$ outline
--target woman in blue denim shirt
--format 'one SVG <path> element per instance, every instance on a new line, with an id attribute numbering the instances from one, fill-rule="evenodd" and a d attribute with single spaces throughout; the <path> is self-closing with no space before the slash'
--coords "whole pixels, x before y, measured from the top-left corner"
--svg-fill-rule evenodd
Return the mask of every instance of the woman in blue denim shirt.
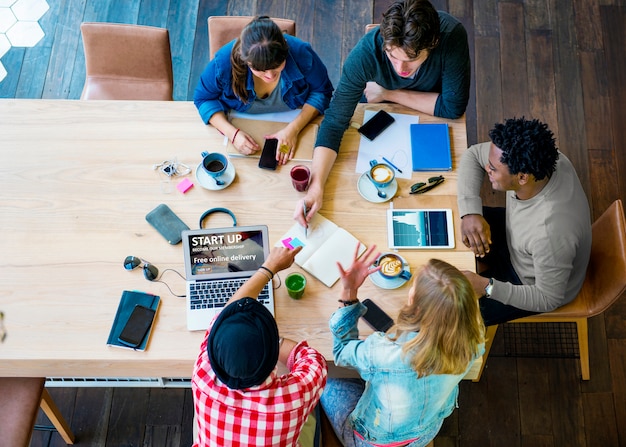
<path id="1" fill-rule="evenodd" d="M 324 112 L 330 103 L 333 87 L 324 64 L 308 43 L 303 42 L 295 37 L 283 34 L 278 26 L 266 15 L 254 19 L 244 28 L 239 38 L 227 44 L 219 50 L 203 72 L 194 94 L 194 102 L 204 122 L 212 125 L 228 138 L 239 152 L 247 155 L 257 151 L 261 148 L 249 135 L 233 126 L 228 120 L 227 113 L 232 110 L 249 113 L 265 113 L 286 111 L 301 108 L 298 116 L 279 131 L 266 137 L 278 139 L 277 158 L 282 165 L 293 157 L 293 152 L 299 132 L 313 119 Z"/>
<path id="2" fill-rule="evenodd" d="M 357 298 L 358 289 L 368 275 L 380 269 L 372 267 L 374 247 L 370 247 L 360 259 L 355 259 L 348 271 L 340 267 L 342 283 L 341 301 L 345 306 L 332 313 L 330 327 L 334 341 L 333 352 L 336 365 L 355 369 L 362 379 L 329 379 L 321 399 L 322 405 L 335 431 L 345 446 L 403 446 L 418 447 L 425 446 L 434 439 L 444 420 L 455 409 L 458 392 L 458 384 L 476 358 L 484 353 L 484 326 L 480 313 L 477 299 L 470 284 L 459 270 L 444 261 L 432 259 L 416 274 L 409 292 L 407 304 L 400 310 L 396 323 L 387 333 L 375 332 L 364 340 L 358 340 L 357 320 L 367 311 Z"/>

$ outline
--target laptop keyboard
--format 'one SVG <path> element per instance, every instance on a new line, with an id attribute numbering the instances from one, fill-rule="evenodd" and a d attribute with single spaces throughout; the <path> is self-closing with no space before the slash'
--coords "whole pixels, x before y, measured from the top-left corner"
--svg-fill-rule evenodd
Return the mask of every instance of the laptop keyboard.
<path id="1" fill-rule="evenodd" d="M 223 308 L 236 291 L 246 282 L 247 278 L 232 279 L 219 281 L 199 281 L 190 284 L 190 308 L 192 309 Z M 269 283 L 267 283 L 257 298 L 262 304 L 269 304 L 270 300 L 269 295 Z"/>

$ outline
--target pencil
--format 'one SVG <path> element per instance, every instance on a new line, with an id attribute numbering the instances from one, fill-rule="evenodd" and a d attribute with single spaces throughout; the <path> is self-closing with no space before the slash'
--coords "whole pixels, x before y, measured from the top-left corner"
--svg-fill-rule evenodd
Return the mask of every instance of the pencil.
<path id="1" fill-rule="evenodd" d="M 306 202 L 304 200 L 303 203 L 303 212 L 305 220 L 305 224 L 306 224 L 306 220 L 307 212 Z M 304 233 L 305 231 L 305 238 L 308 237 L 307 233 L 308 233 L 307 229 L 308 229 L 305 225 Z"/>
<path id="2" fill-rule="evenodd" d="M 402 173 L 402 170 L 401 170 L 391 162 L 384 157 L 381 158 L 388 164 L 395 169 L 400 173 Z"/>

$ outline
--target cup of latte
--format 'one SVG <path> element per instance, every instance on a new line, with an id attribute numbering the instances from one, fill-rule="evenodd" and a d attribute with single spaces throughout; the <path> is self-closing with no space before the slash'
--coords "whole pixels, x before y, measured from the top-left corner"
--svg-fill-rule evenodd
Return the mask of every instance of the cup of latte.
<path id="1" fill-rule="evenodd" d="M 411 274 L 409 270 L 404 268 L 403 260 L 397 255 L 393 253 L 383 253 L 377 260 L 375 265 L 382 267 L 379 272 L 385 279 L 394 279 L 399 277 L 406 280 L 411 279 Z"/>
<path id="2" fill-rule="evenodd" d="M 395 179 L 395 174 L 391 166 L 384 163 L 380 163 L 376 160 L 370 160 L 370 176 L 372 180 L 377 186 L 381 187 L 385 187 L 389 185 Z"/>

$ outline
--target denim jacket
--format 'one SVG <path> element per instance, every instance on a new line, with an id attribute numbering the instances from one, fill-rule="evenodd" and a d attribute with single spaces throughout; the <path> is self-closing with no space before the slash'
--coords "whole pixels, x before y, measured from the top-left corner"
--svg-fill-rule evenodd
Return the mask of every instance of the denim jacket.
<path id="1" fill-rule="evenodd" d="M 289 35 L 285 35 L 289 50 L 285 66 L 280 78 L 282 95 L 282 99 L 289 108 L 293 109 L 300 108 L 305 104 L 309 104 L 323 114 L 329 105 L 333 90 L 325 65 L 309 44 Z M 235 41 L 231 41 L 219 50 L 202 74 L 194 94 L 194 102 L 203 120 L 206 124 L 215 113 L 221 111 L 227 113 L 231 110 L 246 112 L 256 97 L 252 72 L 248 69 L 247 83 L 248 97 L 248 103 L 243 102 L 233 93 L 230 55 Z"/>
<path id="2" fill-rule="evenodd" d="M 465 374 L 451 375 L 438 374 L 418 377 L 402 353 L 402 344 L 415 337 L 417 333 L 405 334 L 395 342 L 386 337 L 384 333 L 377 332 L 362 340 L 358 340 L 357 320 L 366 312 L 366 307 L 360 303 L 336 310 L 330 318 L 330 329 L 333 335 L 333 352 L 336 365 L 356 369 L 366 383 L 365 390 L 350 417 L 355 430 L 368 442 L 379 444 L 388 444 L 403 441 L 408 441 L 418 438 L 439 426 L 445 417 L 451 414 L 456 405 L 458 393 L 458 384 Z M 484 349 L 482 345 L 480 355 Z"/>

